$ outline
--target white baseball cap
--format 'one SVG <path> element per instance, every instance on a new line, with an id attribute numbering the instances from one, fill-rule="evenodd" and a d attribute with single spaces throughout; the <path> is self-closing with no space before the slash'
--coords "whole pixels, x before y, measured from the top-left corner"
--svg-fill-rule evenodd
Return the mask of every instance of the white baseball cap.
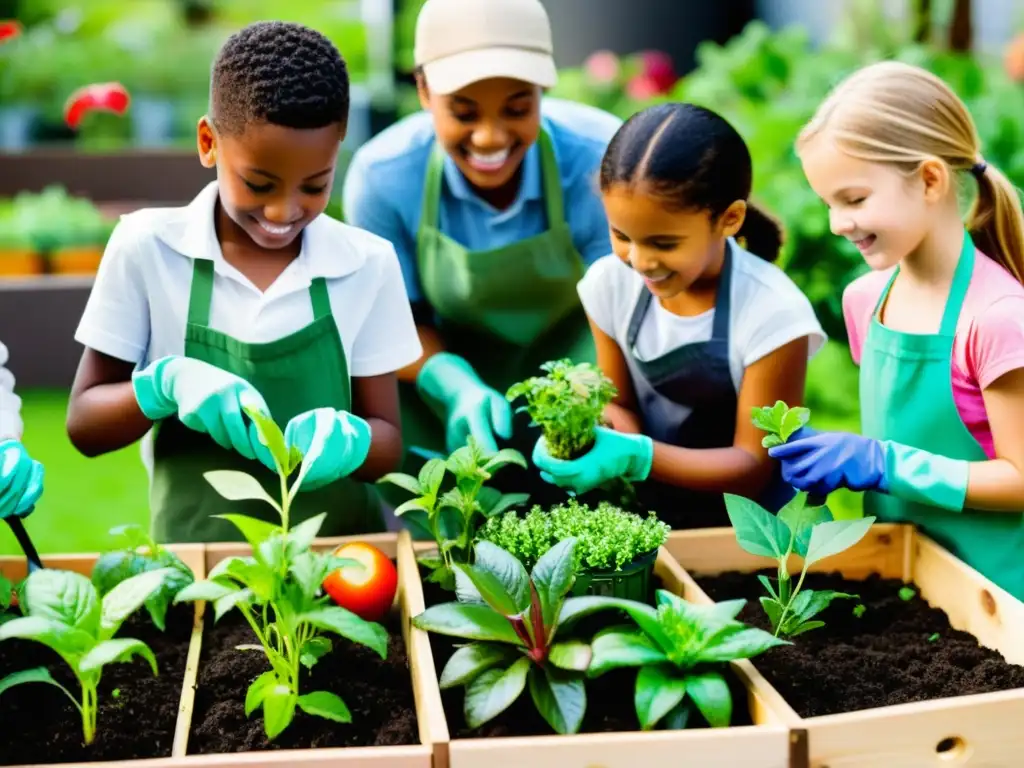
<path id="1" fill-rule="evenodd" d="M 554 87 L 557 79 L 550 24 L 547 13 L 539 0 L 427 0 L 418 16 L 415 37 L 415 65 L 422 68 L 430 91 L 447 95 L 482 79 L 503 77 L 517 79 L 546 88 Z"/>

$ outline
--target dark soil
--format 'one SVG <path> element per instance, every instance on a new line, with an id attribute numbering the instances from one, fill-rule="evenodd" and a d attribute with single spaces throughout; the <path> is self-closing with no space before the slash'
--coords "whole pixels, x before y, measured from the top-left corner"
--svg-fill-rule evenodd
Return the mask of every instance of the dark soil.
<path id="1" fill-rule="evenodd" d="M 208 754 L 281 749 L 405 745 L 420 743 L 409 666 L 398 617 L 382 622 L 390 634 L 387 660 L 382 660 L 373 650 L 326 632 L 333 644 L 333 651 L 320 659 L 311 672 L 304 671 L 300 691 L 327 690 L 341 697 L 352 714 L 352 723 L 342 724 L 296 711 L 293 722 L 271 743 L 266 739 L 261 708 L 247 718 L 243 708 L 249 684 L 270 667 L 261 652 L 237 650 L 236 645 L 258 642 L 239 611 L 233 611 L 214 624 L 209 613 L 204 635 L 188 754 Z"/>
<path id="2" fill-rule="evenodd" d="M 620 669 L 586 682 L 587 707 L 580 733 L 627 732 L 640 730 L 633 703 L 637 669 Z M 459 739 L 551 735 L 554 731 L 538 712 L 527 689 L 507 711 L 474 730 L 466 725 L 463 710 L 465 686 L 441 691 L 444 710 L 451 738 Z M 732 726 L 752 725 L 747 702 L 747 695 L 742 683 L 731 674 L 726 674 L 731 689 L 734 707 Z M 438 677 L 455 649 L 455 644 L 466 642 L 455 638 L 429 633 L 431 648 Z M 444 591 L 435 583 L 423 582 L 425 604 L 429 606 L 455 600 L 454 593 Z M 617 614 L 613 617 L 598 614 L 593 620 L 580 622 L 581 636 L 591 635 L 603 625 L 622 623 L 623 618 Z M 655 591 L 663 587 L 661 581 L 656 575 L 651 578 L 652 585 L 649 602 L 653 603 Z M 708 727 L 699 715 L 692 715 L 689 728 Z"/>
<path id="3" fill-rule="evenodd" d="M 166 619 L 166 634 L 154 627 L 145 609 L 136 613 L 122 625 L 116 637 L 137 638 L 147 643 L 157 659 L 159 675 L 154 677 L 147 661 L 137 658 L 129 662 L 105 666 L 99 688 L 99 707 L 96 738 L 91 746 L 84 746 L 80 714 L 65 694 L 55 686 L 37 683 L 20 685 L 9 689 L 0 699 L 0 765 L 41 764 L 122 760 L 170 756 L 180 699 L 194 614 L 192 604 L 170 607 Z M 73 672 L 53 651 L 39 643 L 20 640 L 7 640 L 0 644 L 0 679 L 16 671 L 42 666 L 48 667 L 54 678 L 78 697 L 79 687 Z"/>
<path id="4" fill-rule="evenodd" d="M 903 581 L 872 576 L 863 581 L 847 580 L 837 573 L 807 575 L 803 588 L 826 589 L 860 595 L 857 599 L 836 599 L 818 618 L 827 625 L 791 639 L 795 645 L 773 648 L 751 661 L 803 718 L 942 698 L 1006 690 L 1024 687 L 1024 667 L 1007 663 L 998 652 L 980 646 L 974 635 L 952 629 L 945 613 L 916 595 L 906 602 L 899 595 Z M 749 599 L 738 619 L 771 632 L 769 622 L 758 600 L 764 589 L 754 574 L 726 573 L 712 577 L 696 577 L 699 584 L 714 601 L 742 598 Z M 867 608 L 859 619 L 853 613 L 858 603 Z M 775 570 L 761 572 L 774 578 Z"/>

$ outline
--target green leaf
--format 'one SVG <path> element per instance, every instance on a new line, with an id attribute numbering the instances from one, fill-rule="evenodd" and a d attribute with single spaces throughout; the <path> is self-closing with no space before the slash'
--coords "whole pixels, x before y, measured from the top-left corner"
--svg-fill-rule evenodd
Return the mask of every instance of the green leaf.
<path id="1" fill-rule="evenodd" d="M 875 518 L 871 516 L 853 519 L 848 519 L 825 522 L 815 526 L 812 530 L 805 560 L 806 567 L 845 550 L 857 543 L 868 531 L 874 522 Z"/>
<path id="2" fill-rule="evenodd" d="M 793 551 L 802 556 L 806 556 L 812 532 L 816 525 L 833 520 L 831 513 L 826 506 L 810 507 L 806 506 L 807 492 L 800 492 L 781 509 L 778 516 L 792 532 L 794 537 Z"/>
<path id="3" fill-rule="evenodd" d="M 393 472 L 386 474 L 377 480 L 377 484 L 385 484 L 389 483 L 409 492 L 415 496 L 420 496 L 423 492 L 423 488 L 421 482 L 409 475 L 403 473 Z"/>
<path id="4" fill-rule="evenodd" d="M 141 640 L 129 638 L 114 638 L 100 643 L 90 650 L 82 659 L 79 664 L 79 669 L 81 673 L 100 672 L 105 665 L 112 663 L 129 663 L 134 656 L 140 656 L 148 662 L 154 675 L 158 675 L 158 668 L 156 660 L 150 648 Z"/>
<path id="5" fill-rule="evenodd" d="M 548 658 L 549 663 L 560 669 L 571 671 L 585 672 L 590 664 L 593 655 L 591 646 L 585 642 L 577 640 L 570 640 L 553 644 L 549 649 Z"/>
<path id="6" fill-rule="evenodd" d="M 785 442 L 782 438 L 775 434 L 770 434 L 763 437 L 761 441 L 762 447 L 769 449 L 784 444 Z"/>
<path id="7" fill-rule="evenodd" d="M 95 589 L 90 580 L 81 574 L 70 571 L 51 569 L 41 569 L 30 574 L 24 582 L 22 595 L 26 614 L 48 619 L 93 634 L 98 630 L 101 616 L 100 603 Z"/>
<path id="8" fill-rule="evenodd" d="M 539 667 L 534 666 L 529 670 L 529 685 L 531 697 L 537 710 L 557 734 L 574 734 L 578 732 L 585 714 L 587 702 L 584 681 L 579 676 L 551 666 Z"/>
<path id="9" fill-rule="evenodd" d="M 529 658 L 522 657 L 506 669 L 491 668 L 480 674 L 467 686 L 464 703 L 464 713 L 467 725 L 471 728 L 476 728 L 492 719 L 507 709 L 521 694 L 525 688 L 527 675 L 532 663 Z"/>
<path id="10" fill-rule="evenodd" d="M 276 684 L 268 688 L 264 695 L 262 703 L 264 715 L 264 727 L 267 738 L 272 741 L 290 724 L 294 716 L 297 701 L 297 697 L 286 685 Z"/>
<path id="11" fill-rule="evenodd" d="M 696 654 L 695 661 L 703 663 L 723 663 L 735 660 L 752 658 L 774 647 L 788 644 L 788 642 L 760 629 L 737 622 L 732 622 L 716 632 L 710 642 Z"/>
<path id="12" fill-rule="evenodd" d="M 516 450 L 509 448 L 505 448 L 500 450 L 487 461 L 483 468 L 486 472 L 491 473 L 504 466 L 511 464 L 519 466 L 526 470 L 528 466 L 523 454 Z"/>
<path id="13" fill-rule="evenodd" d="M 150 549 L 155 548 L 155 543 L 150 536 L 142 526 L 137 524 L 126 524 L 112 527 L 108 532 L 112 537 L 119 538 L 124 538 L 126 547 L 134 550 L 145 547 Z"/>
<path id="14" fill-rule="evenodd" d="M 544 623 L 545 627 L 553 627 L 556 616 L 556 612 L 565 595 L 571 588 L 575 578 L 574 563 L 574 555 L 577 539 L 569 536 L 553 546 L 538 559 L 531 571 L 531 578 L 541 604 Z"/>
<path id="15" fill-rule="evenodd" d="M 279 505 L 267 492 L 257 479 L 244 472 L 233 470 L 213 470 L 205 472 L 203 476 L 219 495 L 230 501 L 258 500 L 264 501 L 274 507 L 279 509 Z"/>
<path id="16" fill-rule="evenodd" d="M 783 607 L 781 603 L 775 599 L 762 596 L 760 602 L 770 622 L 773 630 L 779 630 L 779 621 L 782 615 Z"/>
<path id="17" fill-rule="evenodd" d="M 825 626 L 825 622 L 818 620 L 814 621 L 810 621 L 800 624 L 787 633 L 794 637 L 809 631 Z"/>
<path id="18" fill-rule="evenodd" d="M 686 692 L 696 705 L 698 709 L 712 727 L 728 727 L 731 721 L 732 707 L 731 694 L 727 683 L 720 673 L 714 672 L 708 672 L 698 675 L 690 675 L 686 677 Z"/>
<path id="19" fill-rule="evenodd" d="M 682 701 L 686 693 L 686 679 L 674 676 L 673 668 L 662 665 L 651 664 L 641 668 L 636 679 L 634 701 L 636 713 L 642 730 L 651 730 Z"/>
<path id="20" fill-rule="evenodd" d="M 247 603 L 253 599 L 254 595 L 251 589 L 241 589 L 233 592 L 218 599 L 213 603 L 214 611 L 214 620 L 216 622 L 228 612 L 239 605 Z"/>
<path id="21" fill-rule="evenodd" d="M 324 691 L 314 691 L 298 697 L 297 703 L 300 709 L 308 714 L 341 723 L 351 723 L 351 714 L 344 702 L 340 697 L 333 693 Z"/>
<path id="22" fill-rule="evenodd" d="M 636 601 L 600 596 L 568 597 L 563 604 L 558 621 L 560 627 L 566 627 L 578 620 L 598 612 L 609 610 L 620 610 L 626 612 L 637 624 L 655 643 L 664 647 L 668 641 L 660 625 L 657 611 L 651 606 Z"/>
<path id="23" fill-rule="evenodd" d="M 365 646 L 376 652 L 383 659 L 387 659 L 388 639 L 388 632 L 382 625 L 364 620 L 355 614 L 339 606 L 332 606 L 301 615 L 300 619 L 319 629 L 335 633 L 352 641 Z"/>
<path id="24" fill-rule="evenodd" d="M 787 441 L 793 434 L 808 423 L 810 415 L 809 408 L 796 406 L 788 409 L 782 419 L 780 425 L 779 434 L 783 441 Z"/>
<path id="25" fill-rule="evenodd" d="M 741 548 L 751 554 L 773 558 L 779 560 L 783 558 L 788 549 L 791 537 L 790 529 L 780 520 L 751 499 L 733 494 L 724 494 L 725 502 L 730 520 L 734 528 L 737 541 Z"/>
<path id="26" fill-rule="evenodd" d="M 768 406 L 762 407 L 752 407 L 751 415 L 753 424 L 760 430 L 771 433 L 777 433 L 780 426 L 774 417 L 772 408 Z"/>
<path id="27" fill-rule="evenodd" d="M 664 717 L 664 730 L 683 730 L 687 728 L 692 708 L 689 704 L 685 698 Z"/>
<path id="28" fill-rule="evenodd" d="M 830 605 L 833 600 L 845 598 L 850 599 L 858 597 L 856 595 L 828 590 L 816 590 L 802 589 L 793 602 L 790 609 L 794 617 L 800 622 L 807 620 L 818 614 Z"/>
<path id="29" fill-rule="evenodd" d="M 482 511 L 485 517 L 491 518 L 503 513 L 514 507 L 524 504 L 530 499 L 529 493 L 502 494 L 495 489 L 484 487 L 478 496 Z"/>
<path id="30" fill-rule="evenodd" d="M 494 641 L 518 645 L 523 645 L 508 620 L 485 604 L 444 603 L 432 606 L 413 618 L 413 625 L 422 630 L 439 634 L 474 640 Z"/>
<path id="31" fill-rule="evenodd" d="M 186 602 L 203 601 L 213 602 L 227 595 L 237 591 L 237 587 L 210 580 L 197 581 L 185 587 L 174 597 L 174 604 Z"/>
<path id="32" fill-rule="evenodd" d="M 439 686 L 443 690 L 468 684 L 480 674 L 485 671 L 504 662 L 510 663 L 515 659 L 514 651 L 506 646 L 488 643 L 478 642 L 458 648 L 445 665 L 439 680 Z"/>
<path id="33" fill-rule="evenodd" d="M 39 667 L 17 671 L 1 679 L 0 680 L 0 696 L 8 690 L 18 685 L 32 683 L 45 683 L 53 685 L 63 690 L 76 705 L 78 704 L 74 697 L 59 683 L 54 679 L 49 671 L 46 667 Z"/>
<path id="34" fill-rule="evenodd" d="M 465 603 L 480 603 L 487 604 L 482 595 L 472 580 L 463 569 L 460 565 L 456 564 L 454 572 L 455 592 L 458 602 Z M 446 567 L 442 566 L 442 570 L 446 570 Z"/>
<path id="35" fill-rule="evenodd" d="M 768 577 L 762 574 L 758 575 L 759 580 L 769 593 L 773 599 L 778 600 L 778 595 L 774 587 Z"/>
<path id="36" fill-rule="evenodd" d="M 49 647 L 62 656 L 73 658 L 83 655 L 95 644 L 95 637 L 83 630 L 70 627 L 56 620 L 38 615 L 19 617 L 0 624 L 0 641 L 15 638 L 39 642 Z"/>
<path id="37" fill-rule="evenodd" d="M 444 460 L 435 458 L 427 460 L 420 470 L 418 476 L 418 480 L 421 491 L 421 493 L 435 495 L 443 482 L 444 476 L 446 469 Z"/>
<path id="38" fill-rule="evenodd" d="M 312 669 L 318 661 L 332 650 L 333 645 L 329 637 L 311 637 L 303 644 L 300 650 L 300 663 L 308 669 Z"/>
<path id="39" fill-rule="evenodd" d="M 495 610 L 505 616 L 519 615 L 530 606 L 530 586 L 529 577 L 521 562 L 499 547 L 487 541 L 479 541 L 475 547 L 475 564 L 471 566 L 456 564 L 456 568 L 467 576 L 476 588 L 483 600 Z"/>
<path id="40" fill-rule="evenodd" d="M 261 706 L 267 693 L 277 684 L 277 679 L 273 670 L 268 670 L 260 675 L 256 680 L 251 683 L 247 690 L 245 702 L 245 715 L 248 717 Z"/>
<path id="41" fill-rule="evenodd" d="M 588 670 L 589 677 L 596 677 L 616 668 L 627 667 L 639 667 L 666 662 L 666 655 L 648 636 L 636 631 L 607 631 L 595 637 L 591 645 L 592 657 Z"/>
<path id="42" fill-rule="evenodd" d="M 213 515 L 212 517 L 225 520 L 235 525 L 255 552 L 259 549 L 260 545 L 269 540 L 272 536 L 281 534 L 282 530 L 280 526 L 259 519 L 237 514 L 223 514 L 221 515 Z"/>
<path id="43" fill-rule="evenodd" d="M 136 575 L 120 583 L 103 597 L 101 611 L 101 623 L 108 636 L 112 635 L 125 619 L 139 609 L 152 593 L 161 588 L 164 578 L 170 574 L 172 569 L 163 568 Z"/>
<path id="44" fill-rule="evenodd" d="M 323 512 L 298 524 L 289 530 L 287 536 L 287 553 L 289 558 L 294 557 L 310 548 L 327 516 L 327 512 Z"/>
<path id="45" fill-rule="evenodd" d="M 429 506 L 423 501 L 417 498 L 408 500 L 395 508 L 394 514 L 399 517 L 410 512 L 421 512 L 429 514 L 430 510 Z"/>
<path id="46" fill-rule="evenodd" d="M 255 425 L 258 438 L 262 444 L 266 446 L 277 463 L 287 470 L 290 465 L 290 453 L 283 434 L 281 430 L 272 418 L 255 408 L 243 405 L 243 409 Z"/>

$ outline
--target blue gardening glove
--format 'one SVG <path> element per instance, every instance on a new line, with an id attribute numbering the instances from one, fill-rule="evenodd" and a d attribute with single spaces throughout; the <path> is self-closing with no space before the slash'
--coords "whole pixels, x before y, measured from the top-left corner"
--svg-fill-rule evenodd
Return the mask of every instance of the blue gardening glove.
<path id="1" fill-rule="evenodd" d="M 132 379 L 135 395 L 140 408 L 146 417 L 155 421 L 175 415 L 189 428 L 207 434 L 221 447 L 232 450 L 249 459 L 256 458 L 255 447 L 260 442 L 255 428 L 241 408 L 248 405 L 270 416 L 269 409 L 262 396 L 253 386 L 240 377 L 197 359 L 175 356 L 168 356 L 155 361 L 143 370 L 135 372 Z"/>
<path id="2" fill-rule="evenodd" d="M 305 412 L 292 418 L 284 430 L 285 445 L 298 447 L 305 457 L 306 469 L 299 491 L 312 491 L 349 475 L 360 467 L 366 459 L 371 445 L 371 427 L 367 421 L 351 413 L 324 407 Z M 269 468 L 276 471 L 275 463 L 267 447 L 257 440 L 257 457 Z"/>
<path id="3" fill-rule="evenodd" d="M 554 458 L 549 455 L 543 436 L 536 442 L 532 455 L 533 463 L 540 469 L 542 479 L 557 486 L 570 489 L 579 494 L 583 494 L 615 478 L 622 478 L 632 482 L 643 481 L 649 476 L 653 459 L 653 440 L 643 434 L 623 433 L 599 426 L 596 430 L 596 438 L 594 444 L 588 452 L 579 458 L 569 461 Z"/>
<path id="4" fill-rule="evenodd" d="M 448 451 L 452 452 L 466 444 L 468 436 L 472 435 L 485 452 L 497 452 L 495 434 L 507 440 L 512 436 L 513 415 L 511 406 L 504 395 L 484 383 L 465 359 L 451 353 L 443 352 L 431 356 L 422 367 L 416 381 L 418 392 L 429 402 L 431 398 L 442 406 L 445 414 L 446 444 Z"/>
<path id="5" fill-rule="evenodd" d="M 22 444 L 16 440 L 8 440 L 0 443 L 0 519 L 16 517 L 23 518 L 30 514 L 42 493 L 44 472 L 43 465 L 30 457 Z"/>
<path id="6" fill-rule="evenodd" d="M 783 479 L 798 489 L 814 494 L 826 495 L 841 487 L 856 491 L 878 491 L 909 501 L 960 512 L 965 500 L 969 467 L 968 462 L 940 456 L 915 448 L 890 441 L 884 441 L 844 432 L 819 432 L 803 427 L 784 444 L 770 449 L 769 456 L 780 461 Z"/>

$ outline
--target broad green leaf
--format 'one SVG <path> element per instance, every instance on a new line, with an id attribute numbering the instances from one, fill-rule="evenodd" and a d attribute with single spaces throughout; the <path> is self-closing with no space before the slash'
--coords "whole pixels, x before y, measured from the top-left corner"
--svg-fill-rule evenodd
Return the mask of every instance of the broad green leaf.
<path id="1" fill-rule="evenodd" d="M 709 604 L 692 603 L 673 593 L 660 588 L 656 593 L 656 602 L 658 606 L 664 605 L 676 612 L 688 617 L 687 621 L 693 622 L 721 624 L 735 619 L 746 604 L 746 599 L 732 599 Z"/>
<path id="2" fill-rule="evenodd" d="M 833 600 L 843 598 L 856 598 L 856 595 L 828 590 L 817 590 L 802 589 L 792 603 L 790 610 L 796 622 L 803 622 L 818 614 L 830 605 Z"/>
<path id="3" fill-rule="evenodd" d="M 813 564 L 847 549 L 857 543 L 868 531 L 874 522 L 875 518 L 870 516 L 861 518 L 838 520 L 821 523 L 812 529 L 810 540 L 805 558 L 805 567 Z"/>
<path id="4" fill-rule="evenodd" d="M 486 517 L 494 517 L 507 511 L 515 507 L 524 505 L 530 500 L 530 494 L 526 493 L 516 493 L 512 494 L 502 494 L 494 505 L 485 510 Z"/>
<path id="5" fill-rule="evenodd" d="M 290 529 L 287 535 L 288 542 L 287 549 L 289 557 L 293 557 L 309 549 L 327 516 L 327 512 L 323 512 L 298 524 Z"/>
<path id="6" fill-rule="evenodd" d="M 307 639 L 300 649 L 300 663 L 308 669 L 312 669 L 319 660 L 321 658 L 331 651 L 333 647 L 331 640 L 326 637 L 318 636 Z"/>
<path id="7" fill-rule="evenodd" d="M 290 476 L 299 467 L 300 467 L 304 459 L 302 451 L 297 446 L 293 445 L 289 447 L 288 453 L 287 476 Z"/>
<path id="8" fill-rule="evenodd" d="M 712 727 L 728 727 L 731 721 L 732 707 L 731 693 L 727 683 L 720 673 L 714 672 L 708 672 L 698 675 L 690 675 L 686 677 L 686 692 L 696 705 L 698 709 Z"/>
<path id="9" fill-rule="evenodd" d="M 27 615 L 50 619 L 56 622 L 94 634 L 98 629 L 101 616 L 101 608 L 97 593 L 90 579 L 81 574 L 70 571 L 51 569 L 41 569 L 30 574 L 25 581 L 23 589 L 23 603 Z"/>
<path id="10" fill-rule="evenodd" d="M 601 596 L 568 597 L 564 602 L 558 619 L 560 627 L 568 627 L 571 623 L 596 613 L 608 610 L 622 610 L 658 645 L 668 642 L 659 622 L 656 609 L 646 604 L 635 601 Z"/>
<path id="11" fill-rule="evenodd" d="M 590 644 L 577 640 L 569 640 L 553 644 L 549 649 L 548 658 L 549 663 L 560 669 L 581 672 L 586 671 L 592 659 L 593 653 Z"/>
<path id="12" fill-rule="evenodd" d="M 287 469 L 290 463 L 290 453 L 283 434 L 281 430 L 272 418 L 255 408 L 248 406 L 243 406 L 244 411 L 254 423 L 258 438 L 268 449 L 278 464 Z"/>
<path id="13" fill-rule="evenodd" d="M 241 604 L 248 603 L 253 599 L 254 595 L 251 589 L 237 590 L 214 601 L 213 605 L 214 611 L 214 621 L 217 622 L 228 612 Z"/>
<path id="14" fill-rule="evenodd" d="M 403 489 L 416 496 L 420 496 L 423 492 L 422 483 L 415 478 L 405 473 L 392 472 L 386 474 L 377 480 L 377 484 L 385 484 L 389 483 Z"/>
<path id="15" fill-rule="evenodd" d="M 257 479 L 244 472 L 233 470 L 212 470 L 204 473 L 204 477 L 219 495 L 230 501 L 256 500 L 263 501 L 278 509 L 279 505 L 267 492 Z"/>
<path id="16" fill-rule="evenodd" d="M 439 634 L 474 640 L 493 641 L 522 645 L 522 641 L 516 634 L 508 620 L 484 604 L 443 603 L 429 607 L 422 613 L 413 618 L 413 625 L 422 630 Z"/>
<path id="17" fill-rule="evenodd" d="M 82 659 L 79 665 L 80 671 L 84 673 L 99 672 L 107 664 L 129 662 L 136 655 L 141 657 L 148 662 L 154 675 L 158 675 L 158 668 L 156 660 L 150 648 L 140 640 L 129 638 L 115 638 L 100 643 L 90 650 Z"/>
<path id="18" fill-rule="evenodd" d="M 807 492 L 800 492 L 781 509 L 778 516 L 792 532 L 794 537 L 793 551 L 802 556 L 806 555 L 813 527 L 821 523 L 833 520 L 831 512 L 825 506 L 813 507 L 806 506 Z"/>
<path id="19" fill-rule="evenodd" d="M 771 624 L 773 630 L 779 630 L 779 621 L 782 615 L 783 607 L 779 601 L 775 599 L 762 596 L 760 602 Z"/>
<path id="20" fill-rule="evenodd" d="M 771 409 L 771 417 L 776 427 L 775 431 L 781 431 L 782 421 L 788 409 L 787 403 L 778 399 Z"/>
<path id="21" fill-rule="evenodd" d="M 477 642 L 457 649 L 446 664 L 438 682 L 442 690 L 468 684 L 481 673 L 504 662 L 511 663 L 515 658 L 515 651 L 506 646 L 488 643 Z"/>
<path id="22" fill-rule="evenodd" d="M 464 713 L 467 725 L 471 728 L 476 728 L 492 719 L 507 709 L 525 690 L 527 674 L 532 664 L 530 658 L 522 657 L 506 669 L 491 668 L 478 675 L 466 688 L 464 704 Z"/>
<path id="23" fill-rule="evenodd" d="M 596 677 L 616 668 L 625 667 L 637 667 L 660 663 L 666 661 L 666 655 L 649 637 L 639 631 L 609 631 L 596 636 L 591 644 L 592 656 L 588 670 L 589 677 Z"/>
<path id="24" fill-rule="evenodd" d="M 761 443 L 762 447 L 769 449 L 784 444 L 784 440 L 776 434 L 769 434 L 762 438 Z"/>
<path id="25" fill-rule="evenodd" d="M 506 551 L 488 541 L 479 541 L 475 547 L 475 564 L 470 566 L 456 565 L 472 582 L 485 602 L 498 612 L 506 616 L 518 615 L 530 606 L 530 586 L 529 577 L 521 562 Z"/>
<path id="26" fill-rule="evenodd" d="M 456 570 L 453 571 L 455 584 L 455 589 L 456 599 L 461 603 L 481 603 L 486 604 L 486 602 L 478 589 L 471 579 L 462 568 L 456 565 Z M 442 569 L 446 568 L 442 565 Z"/>
<path id="27" fill-rule="evenodd" d="M 578 732 L 585 714 L 587 702 L 584 680 L 578 675 L 551 666 L 539 667 L 533 666 L 529 672 L 529 686 L 531 697 L 537 710 L 557 734 L 574 734 Z"/>
<path id="28" fill-rule="evenodd" d="M 11 600 L 13 593 L 13 585 L 7 578 L 0 574 L 0 612 L 4 611 L 10 607 L 12 600 Z"/>
<path id="29" fill-rule="evenodd" d="M 531 578 L 541 604 L 544 623 L 546 627 L 553 627 L 558 606 L 572 586 L 574 579 L 574 553 L 577 542 L 577 538 L 569 537 L 559 542 L 545 552 L 537 561 L 531 571 Z"/>
<path id="30" fill-rule="evenodd" d="M 264 715 L 264 728 L 268 740 L 273 740 L 290 724 L 294 716 L 297 700 L 297 696 L 285 685 L 277 684 L 268 688 L 264 695 L 262 704 Z"/>
<path id="31" fill-rule="evenodd" d="M 0 641 L 14 638 L 35 641 L 44 644 L 63 656 L 74 658 L 85 654 L 95 643 L 95 638 L 84 630 L 73 628 L 53 619 L 37 616 L 18 617 L 0 624 Z"/>
<path id="32" fill-rule="evenodd" d="M 410 512 L 421 512 L 429 514 L 430 510 L 426 503 L 419 499 L 410 499 L 397 507 L 393 513 L 397 516 L 401 516 Z"/>
<path id="33" fill-rule="evenodd" d="M 446 469 L 444 461 L 439 459 L 428 459 L 420 469 L 418 476 L 419 491 L 413 493 L 431 494 L 435 495 L 443 481 Z"/>
<path id="34" fill-rule="evenodd" d="M 125 538 L 125 547 L 135 550 L 141 548 L 154 548 L 155 543 L 150 536 L 141 525 L 135 524 L 126 524 L 113 527 L 108 531 L 112 537 Z"/>
<path id="35" fill-rule="evenodd" d="M 752 408 L 751 414 L 752 422 L 757 428 L 766 432 L 773 433 L 777 432 L 780 426 L 774 418 L 771 407 L 758 407 L 756 406 Z"/>
<path id="36" fill-rule="evenodd" d="M 788 550 L 791 534 L 789 529 L 782 521 L 749 498 L 731 494 L 724 494 L 727 511 L 740 547 L 751 554 L 777 559 L 781 559 Z"/>
<path id="37" fill-rule="evenodd" d="M 511 464 L 516 465 L 526 469 L 527 465 L 525 458 L 519 451 L 509 448 L 505 448 L 500 450 L 489 459 L 483 467 L 486 472 L 492 473 L 499 468 Z"/>
<path id="38" fill-rule="evenodd" d="M 302 710 L 308 714 L 341 723 L 351 723 L 351 714 L 344 702 L 340 697 L 333 693 L 325 691 L 314 691 L 298 697 L 297 704 Z"/>
<path id="39" fill-rule="evenodd" d="M 277 679 L 273 671 L 267 671 L 263 673 L 252 682 L 247 690 L 245 702 L 245 715 L 248 717 L 261 706 L 268 691 L 277 684 Z"/>
<path id="40" fill-rule="evenodd" d="M 677 677 L 672 667 L 652 664 L 641 668 L 636 679 L 634 699 L 635 710 L 642 730 L 651 730 L 677 706 L 681 703 L 686 693 L 686 678 Z"/>
<path id="41" fill-rule="evenodd" d="M 692 709 L 690 704 L 685 698 L 666 715 L 663 721 L 663 726 L 665 730 L 683 730 L 687 728 Z"/>
<path id="42" fill-rule="evenodd" d="M 737 622 L 732 622 L 715 632 L 710 641 L 696 654 L 695 661 L 701 663 L 724 663 L 739 659 L 748 659 L 760 654 L 771 648 L 790 643 L 760 629 Z"/>
<path id="43" fill-rule="evenodd" d="M 780 436 L 784 441 L 788 441 L 793 434 L 808 423 L 810 415 L 810 410 L 804 407 L 797 406 L 788 409 L 783 417 L 781 421 L 779 432 Z"/>
<path id="44" fill-rule="evenodd" d="M 196 582 L 185 587 L 174 597 L 174 604 L 186 602 L 203 601 L 215 601 L 238 590 L 237 588 L 216 581 L 205 580 Z"/>
<path id="45" fill-rule="evenodd" d="M 161 631 L 165 631 L 165 618 L 167 609 L 179 591 L 194 582 L 195 577 L 190 568 L 172 553 L 164 551 L 156 559 L 148 561 L 147 570 L 163 566 L 170 567 L 170 571 L 164 578 L 160 587 L 147 598 L 144 604 L 155 626 Z"/>
<path id="46" fill-rule="evenodd" d="M 253 549 L 257 550 L 265 542 L 276 534 L 281 534 L 281 526 L 258 519 L 236 514 L 223 514 L 221 515 L 213 515 L 213 517 L 225 520 L 236 526 Z"/>
<path id="47" fill-rule="evenodd" d="M 214 581 L 226 576 L 236 577 L 240 574 L 244 572 L 244 568 L 257 565 L 257 560 L 251 556 L 242 557 L 234 556 L 221 560 L 210 569 L 206 577 L 206 581 Z"/>
<path id="48" fill-rule="evenodd" d="M 112 635 L 125 619 L 139 609 L 150 595 L 160 588 L 165 577 L 170 574 L 172 569 L 163 568 L 136 575 L 122 582 L 103 597 L 101 611 L 101 626 L 108 636 Z"/>
<path id="49" fill-rule="evenodd" d="M 0 696 L 8 690 L 18 685 L 32 683 L 45 683 L 53 685 L 61 689 L 77 706 L 81 706 L 70 692 L 54 679 L 46 667 L 38 667 L 14 672 L 0 680 Z"/>
<path id="50" fill-rule="evenodd" d="M 300 619 L 320 629 L 334 633 L 374 650 L 382 659 L 387 659 L 388 641 L 388 632 L 382 625 L 364 620 L 355 614 L 339 606 L 332 606 L 301 615 Z"/>
<path id="51" fill-rule="evenodd" d="M 790 636 L 795 637 L 806 632 L 825 626 L 825 622 L 818 620 L 813 621 L 809 621 L 799 624 L 789 632 Z"/>
<path id="52" fill-rule="evenodd" d="M 762 574 L 758 575 L 759 580 L 766 589 L 773 599 L 778 600 L 778 594 L 768 577 Z"/>

